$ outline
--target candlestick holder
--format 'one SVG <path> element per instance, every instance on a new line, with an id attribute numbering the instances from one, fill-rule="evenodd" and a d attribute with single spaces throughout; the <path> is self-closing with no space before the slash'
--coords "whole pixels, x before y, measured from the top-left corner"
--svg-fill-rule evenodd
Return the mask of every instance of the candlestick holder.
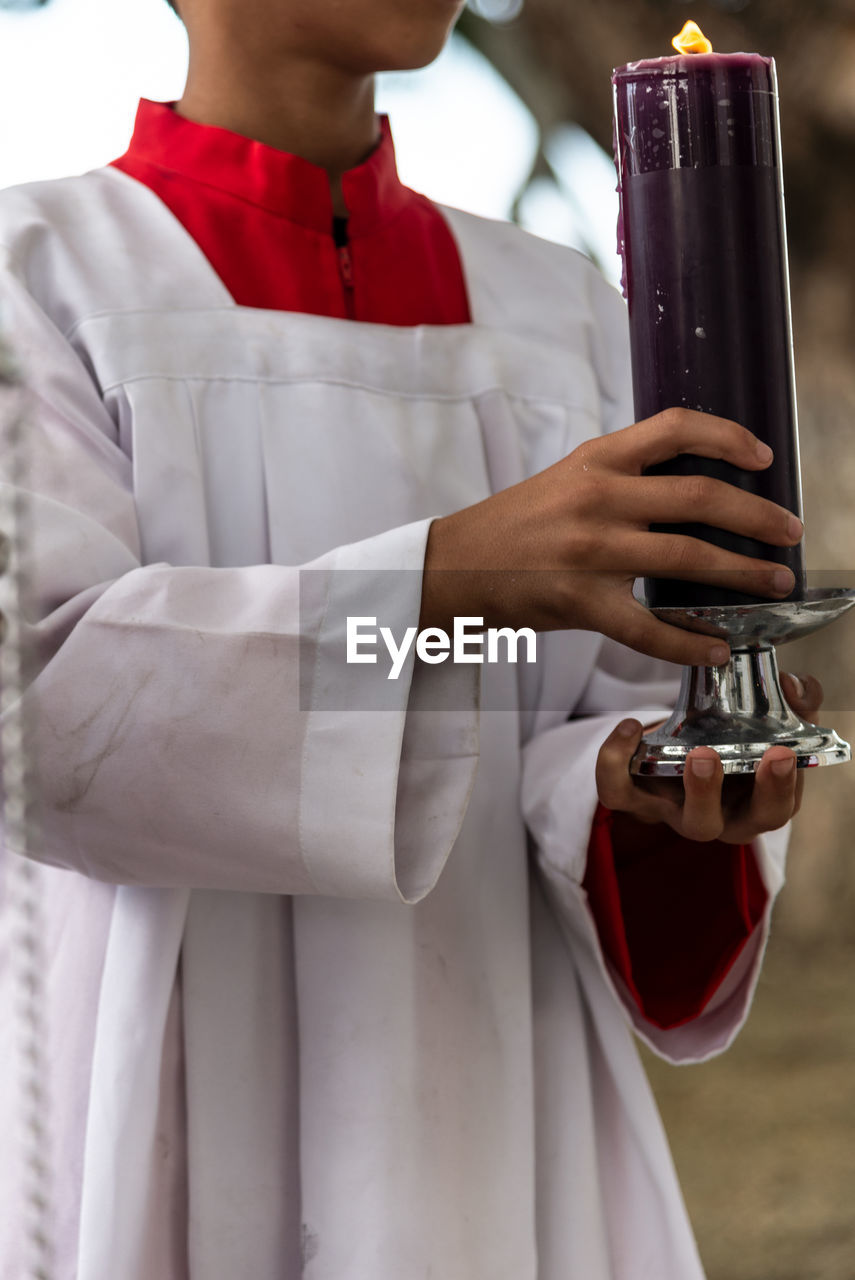
<path id="1" fill-rule="evenodd" d="M 630 772 L 638 776 L 673 777 L 684 773 L 686 756 L 697 746 L 711 746 L 720 756 L 725 774 L 754 773 L 766 749 L 779 744 L 794 751 L 799 768 L 829 765 L 850 761 L 851 747 L 833 731 L 802 720 L 788 705 L 780 686 L 775 646 L 803 637 L 835 621 L 855 603 L 855 589 L 808 589 L 801 600 L 711 607 L 657 607 L 651 611 L 664 622 L 727 640 L 732 650 L 730 662 L 722 667 L 685 667 L 678 703 L 669 721 L 644 737 L 631 763 Z"/>

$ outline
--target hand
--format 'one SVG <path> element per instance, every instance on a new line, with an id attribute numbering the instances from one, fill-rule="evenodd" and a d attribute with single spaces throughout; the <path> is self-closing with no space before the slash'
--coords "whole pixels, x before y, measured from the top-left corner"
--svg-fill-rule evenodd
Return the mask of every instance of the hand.
<path id="1" fill-rule="evenodd" d="M 701 581 L 773 598 L 786 597 L 794 587 L 793 573 L 783 565 L 733 554 L 699 539 L 649 530 L 651 524 L 701 522 L 780 547 L 796 545 L 802 534 L 801 522 L 785 509 L 730 484 L 701 476 L 647 476 L 644 469 L 684 453 L 725 460 L 748 472 L 766 468 L 772 452 L 745 429 L 732 422 L 693 411 L 674 408 L 624 430 L 587 442 L 552 467 L 475 505 L 433 522 L 427 546 L 420 626 L 448 627 L 455 614 L 482 616 L 487 626 L 528 626 L 537 630 L 580 629 L 597 631 L 643 653 L 684 665 L 721 665 L 730 658 L 723 643 L 658 621 L 632 594 L 634 579 L 642 576 Z"/>
<path id="2" fill-rule="evenodd" d="M 771 747 L 765 754 L 755 774 L 724 777 L 719 756 L 711 747 L 698 747 L 689 753 L 687 770 L 681 779 L 637 779 L 629 775 L 629 764 L 643 733 L 640 722 L 626 719 L 608 738 L 599 752 L 596 773 L 599 802 L 616 813 L 613 834 L 616 846 L 637 837 L 627 825 L 664 823 L 689 840 L 706 842 L 716 840 L 732 844 L 747 844 L 761 834 L 784 826 L 800 809 L 805 771 L 797 770 L 794 753 L 783 746 Z M 812 721 L 821 706 L 823 694 L 820 682 L 811 676 L 796 677 L 789 674 L 782 676 L 782 687 L 792 708 L 803 718 Z"/>

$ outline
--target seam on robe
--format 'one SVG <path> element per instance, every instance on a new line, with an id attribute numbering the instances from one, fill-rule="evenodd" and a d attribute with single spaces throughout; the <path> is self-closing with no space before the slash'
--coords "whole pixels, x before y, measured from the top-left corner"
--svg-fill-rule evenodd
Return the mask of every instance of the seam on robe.
<path id="1" fill-rule="evenodd" d="M 315 892 L 320 895 L 322 891 L 315 878 L 307 856 L 307 847 L 305 838 L 306 828 L 304 817 L 304 794 L 303 779 L 309 771 L 308 764 L 308 756 L 310 748 L 310 739 L 313 731 L 312 720 L 315 709 L 315 695 L 319 664 L 316 659 L 313 665 L 309 701 L 309 708 L 306 714 L 306 730 L 303 736 L 300 754 L 299 793 L 297 800 L 297 844 L 300 861 Z M 331 592 L 327 584 L 322 616 L 315 632 L 316 645 L 324 633 L 330 606 Z M 335 573 L 338 556 L 336 551 L 330 571 L 330 576 Z"/>
<path id="2" fill-rule="evenodd" d="M 471 403 L 481 395 L 502 390 L 511 403 L 547 405 L 569 409 L 594 417 L 591 406 L 569 402 L 561 398 L 509 393 L 499 384 L 490 385 L 473 393 L 416 393 L 408 395 L 345 379 L 307 375 L 291 378 L 242 375 L 182 375 L 151 373 L 118 379 L 104 386 L 104 393 L 141 382 L 155 381 L 185 383 L 251 383 L 255 385 L 291 386 L 310 385 L 337 386 L 349 390 L 354 390 L 399 402 L 405 400 L 454 404 Z M 337 323 L 352 323 L 346 320 Z"/>

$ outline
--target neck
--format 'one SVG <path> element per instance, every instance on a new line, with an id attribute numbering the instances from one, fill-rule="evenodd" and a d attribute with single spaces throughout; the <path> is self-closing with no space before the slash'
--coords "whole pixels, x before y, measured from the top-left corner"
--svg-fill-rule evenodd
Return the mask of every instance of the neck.
<path id="1" fill-rule="evenodd" d="M 348 75 L 331 67 L 296 59 L 288 66 L 279 58 L 267 74 L 256 63 L 244 73 L 233 45 L 219 55 L 215 48 L 197 46 L 192 56 L 184 94 L 176 106 L 177 113 L 194 122 L 224 128 L 303 158 L 328 172 L 335 213 L 346 214 L 341 185 L 342 174 L 364 160 L 376 146 L 379 134 L 374 108 L 374 77 Z"/>

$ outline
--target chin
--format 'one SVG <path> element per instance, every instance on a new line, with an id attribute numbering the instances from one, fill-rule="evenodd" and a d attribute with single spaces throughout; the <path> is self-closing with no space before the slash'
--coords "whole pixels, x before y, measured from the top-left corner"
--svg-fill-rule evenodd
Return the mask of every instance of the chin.
<path id="1" fill-rule="evenodd" d="M 442 51 L 464 6 L 464 0 L 397 0 L 385 0 L 384 20 L 377 19 L 375 29 L 377 36 L 371 43 L 372 47 L 363 51 L 361 70 L 367 73 L 414 70 L 427 66 L 437 58 Z"/>

